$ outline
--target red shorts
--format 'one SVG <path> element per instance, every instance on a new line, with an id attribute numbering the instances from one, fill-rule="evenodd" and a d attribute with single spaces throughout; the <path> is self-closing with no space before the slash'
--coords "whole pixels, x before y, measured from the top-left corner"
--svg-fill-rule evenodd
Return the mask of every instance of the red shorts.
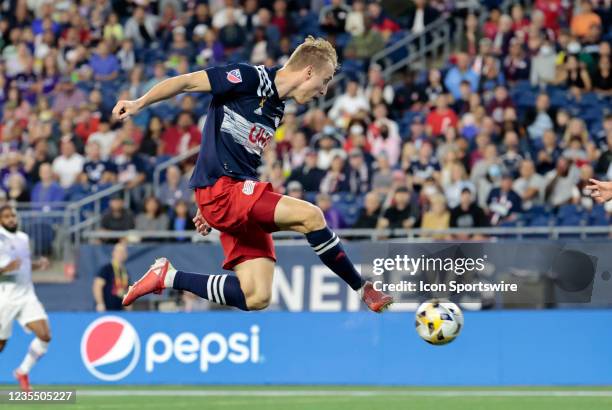
<path id="1" fill-rule="evenodd" d="M 247 260 L 264 257 L 276 260 L 271 233 L 278 230 L 274 222 L 274 210 L 282 195 L 273 192 L 270 183 L 262 182 L 237 180 L 223 175 L 213 186 L 196 189 L 195 194 L 196 202 L 203 217 L 211 226 L 221 232 L 220 238 L 225 258 L 222 268 L 230 270 L 236 265 Z"/>

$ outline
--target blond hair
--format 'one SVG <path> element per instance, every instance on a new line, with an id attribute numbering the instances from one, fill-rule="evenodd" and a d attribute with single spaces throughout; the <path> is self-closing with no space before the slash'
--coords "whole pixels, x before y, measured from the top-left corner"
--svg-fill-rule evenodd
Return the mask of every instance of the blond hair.
<path id="1" fill-rule="evenodd" d="M 291 55 L 285 65 L 288 67 L 295 69 L 302 69 L 309 65 L 317 66 L 319 63 L 328 62 L 332 64 L 335 71 L 338 67 L 338 59 L 336 51 L 330 42 L 322 38 L 315 38 L 309 35 L 296 49 Z"/>

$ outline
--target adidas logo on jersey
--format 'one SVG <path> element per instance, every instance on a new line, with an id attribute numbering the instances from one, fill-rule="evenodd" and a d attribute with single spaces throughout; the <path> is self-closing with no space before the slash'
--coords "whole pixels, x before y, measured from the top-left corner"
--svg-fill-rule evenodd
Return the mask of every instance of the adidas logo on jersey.
<path id="1" fill-rule="evenodd" d="M 246 195 L 252 195 L 254 191 L 255 187 L 255 182 L 251 180 L 247 180 L 245 181 L 244 182 L 242 192 Z"/>

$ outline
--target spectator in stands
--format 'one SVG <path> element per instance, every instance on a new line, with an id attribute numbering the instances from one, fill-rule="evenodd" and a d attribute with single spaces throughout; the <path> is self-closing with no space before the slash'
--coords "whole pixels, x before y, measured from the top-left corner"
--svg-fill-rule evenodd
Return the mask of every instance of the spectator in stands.
<path id="1" fill-rule="evenodd" d="M 318 153 L 317 166 L 321 169 L 325 170 L 329 168 L 334 157 L 339 156 L 346 158 L 346 152 L 340 148 L 341 144 L 335 129 L 333 126 L 329 125 L 324 128 L 322 133 L 313 137 L 311 141 L 311 145 L 318 146 Z"/>
<path id="2" fill-rule="evenodd" d="M 100 146 L 98 142 L 94 140 L 89 140 L 86 146 L 86 156 L 82 171 L 86 173 L 89 183 L 95 186 L 101 182 L 105 172 L 109 172 L 116 173 L 117 171 L 116 166 L 110 161 L 102 160 Z"/>
<path id="3" fill-rule="evenodd" d="M 487 202 L 491 225 L 494 226 L 498 225 L 503 222 L 507 222 L 515 220 L 522 211 L 522 201 L 520 196 L 512 189 L 513 181 L 512 175 L 506 172 L 502 176 L 500 186 L 496 188 L 493 188 L 489 194 Z"/>
<path id="4" fill-rule="evenodd" d="M 503 148 L 503 153 L 500 158 L 503 167 L 515 177 L 519 174 L 519 165 L 523 159 L 523 155 L 521 152 L 519 137 L 515 131 L 511 130 L 506 132 L 504 135 Z"/>
<path id="5" fill-rule="evenodd" d="M 56 116 L 60 116 L 70 107 L 79 107 L 87 102 L 87 98 L 84 92 L 76 87 L 71 78 L 66 75 L 61 78 L 61 79 L 56 91 L 53 101 L 52 109 Z"/>
<path id="6" fill-rule="evenodd" d="M 583 62 L 579 61 L 577 54 L 568 54 L 566 57 L 565 63 L 558 72 L 557 84 L 560 84 L 568 88 L 573 95 L 579 97 L 581 93 L 590 91 L 592 87 L 592 83 L 586 64 Z"/>
<path id="7" fill-rule="evenodd" d="M 116 231 L 125 231 L 135 229 L 135 220 L 131 211 L 125 208 L 123 197 L 119 194 L 114 194 L 110 200 L 109 207 L 102 216 L 101 223 L 101 227 L 103 230 Z M 114 239 L 106 242 L 118 242 Z"/>
<path id="8" fill-rule="evenodd" d="M 201 134 L 196 124 L 194 124 L 193 116 L 190 112 L 184 111 L 177 116 L 175 125 L 169 128 L 162 134 L 163 148 L 162 152 L 166 155 L 173 156 L 183 154 L 191 148 L 200 144 Z"/>
<path id="9" fill-rule="evenodd" d="M 392 229 L 399 228 L 408 229 L 413 228 L 419 217 L 419 210 L 415 195 L 412 195 L 408 188 L 400 186 L 395 191 L 392 197 L 392 201 L 391 206 L 384 211 L 383 215 L 379 220 L 377 228 L 381 229 Z"/>
<path id="10" fill-rule="evenodd" d="M 349 152 L 348 164 L 346 171 L 346 183 L 348 187 L 348 191 L 354 194 L 359 195 L 369 192 L 372 173 L 369 165 L 365 160 L 363 151 L 359 148 L 354 148 Z"/>
<path id="11" fill-rule="evenodd" d="M 477 92 L 479 80 L 479 75 L 469 67 L 469 58 L 467 54 L 463 53 L 459 53 L 456 57 L 456 63 L 447 73 L 444 80 L 444 84 L 447 90 L 452 94 L 454 98 L 460 98 L 461 94 L 460 85 L 463 80 L 468 81 L 470 84 L 473 92 Z"/>
<path id="12" fill-rule="evenodd" d="M 521 42 L 518 38 L 513 37 L 510 42 L 509 52 L 503 60 L 504 74 L 506 79 L 510 85 L 515 85 L 517 82 L 529 80 L 530 74 L 530 62 L 529 58 L 525 53 Z"/>
<path id="13" fill-rule="evenodd" d="M 542 142 L 543 147 L 538 151 L 536 165 L 537 172 L 541 174 L 545 174 L 555 169 L 557 163 L 562 153 L 557 142 L 557 136 L 553 130 L 548 130 L 543 133 Z"/>
<path id="14" fill-rule="evenodd" d="M 574 15 L 571 21 L 571 31 L 574 36 L 581 37 L 586 37 L 589 33 L 593 25 L 594 26 L 601 26 L 602 22 L 601 19 L 597 13 L 593 12 L 593 7 L 590 0 L 582 0 L 580 3 L 580 12 Z"/>
<path id="15" fill-rule="evenodd" d="M 521 160 L 520 167 L 520 177 L 513 182 L 513 190 L 521 197 L 523 208 L 524 210 L 528 210 L 535 206 L 544 204 L 544 198 L 546 183 L 543 176 L 537 173 L 536 172 L 535 165 L 533 161 L 529 159 Z"/>
<path id="16" fill-rule="evenodd" d="M 346 124 L 348 123 L 348 118 L 351 117 L 361 110 L 368 111 L 370 107 L 367 98 L 359 86 L 358 82 L 354 80 L 350 80 L 347 84 L 346 91 L 335 100 L 333 105 L 328 114 L 329 118 L 336 122 L 340 121 Z"/>
<path id="17" fill-rule="evenodd" d="M 446 92 L 445 86 L 442 82 L 442 76 L 440 70 L 434 68 L 428 71 L 427 84 L 424 91 L 425 96 L 428 98 L 428 105 L 432 106 L 437 102 L 438 97 Z"/>
<path id="18" fill-rule="evenodd" d="M 386 196 L 390 191 L 392 187 L 393 181 L 393 172 L 386 154 L 382 153 L 377 156 L 376 169 L 373 173 L 371 185 L 374 192 L 382 196 Z"/>
<path id="19" fill-rule="evenodd" d="M 136 216 L 135 223 L 135 229 L 142 231 L 164 231 L 168 229 L 169 225 L 169 220 L 167 215 L 163 211 L 159 200 L 153 196 L 148 196 L 144 202 L 144 211 Z M 142 239 L 146 242 L 146 237 Z"/>
<path id="20" fill-rule="evenodd" d="M 371 22 L 373 32 L 380 33 L 382 41 L 387 41 L 392 34 L 400 30 L 400 26 L 392 19 L 387 14 L 379 2 L 370 2 L 368 5 L 368 21 L 366 23 L 366 31 L 370 20 Z"/>
<path id="21" fill-rule="evenodd" d="M 449 226 L 453 228 L 468 229 L 486 227 L 488 226 L 488 220 L 484 212 L 474 201 L 472 191 L 468 188 L 464 188 L 461 193 L 459 205 L 451 210 Z M 474 239 L 476 240 L 484 238 L 480 235 L 472 235 L 460 234 L 455 236 L 455 239 L 460 240 Z"/>
<path id="22" fill-rule="evenodd" d="M 598 66 L 593 76 L 592 83 L 594 91 L 600 95 L 604 97 L 608 97 L 612 96 L 612 76 L 611 61 L 610 57 L 599 58 Z"/>
<path id="23" fill-rule="evenodd" d="M 97 81 L 103 81 L 101 82 L 111 81 L 117 78 L 120 68 L 121 68 L 118 60 L 116 56 L 110 53 L 109 46 L 106 41 L 102 41 L 98 44 L 97 53 L 93 54 L 90 60 L 90 65 L 93 71 L 94 77 Z"/>
<path id="24" fill-rule="evenodd" d="M 533 86 L 538 86 L 542 87 L 546 85 L 554 83 L 556 78 L 556 58 L 552 44 L 547 39 L 539 49 L 534 57 L 533 55 L 530 76 L 530 81 Z"/>
<path id="25" fill-rule="evenodd" d="M 573 203 L 589 211 L 593 208 L 593 200 L 591 196 L 591 191 L 586 187 L 592 184 L 590 181 L 594 176 L 594 171 L 592 166 L 588 163 L 580 167 L 579 174 L 579 178 L 573 191 Z"/>
<path id="26" fill-rule="evenodd" d="M 33 187 L 39 180 L 39 169 L 41 164 L 47 162 L 51 163 L 51 156 L 49 153 L 49 145 L 46 139 L 40 139 L 34 143 L 33 151 L 24 156 L 24 170 L 25 170 L 27 179 Z"/>
<path id="27" fill-rule="evenodd" d="M 595 169 L 595 173 L 599 176 L 605 176 L 609 179 L 612 179 L 612 169 L 610 166 L 612 163 L 612 131 L 609 131 L 606 137 L 606 143 L 605 147 L 602 147 L 602 152 L 596 164 Z M 612 115 L 608 115 L 609 119 L 607 119 L 612 125 Z"/>
<path id="28" fill-rule="evenodd" d="M 142 48 L 148 45 L 153 47 L 156 41 L 156 37 L 158 22 L 158 18 L 149 13 L 146 12 L 145 7 L 135 7 L 132 16 L 127 21 L 125 25 L 125 37 L 132 40 L 137 48 Z"/>
<path id="29" fill-rule="evenodd" d="M 346 21 L 351 9 L 350 7 L 346 5 L 344 0 L 332 0 L 330 4 L 321 9 L 319 15 L 319 22 L 322 30 L 329 34 L 340 34 L 345 32 Z"/>
<path id="30" fill-rule="evenodd" d="M 454 208 L 460 204 L 462 190 L 469 189 L 472 193 L 476 192 L 476 188 L 473 183 L 469 179 L 466 171 L 463 165 L 460 162 L 456 161 L 451 164 L 450 182 L 445 186 L 443 184 L 444 192 L 449 208 Z"/>
<path id="31" fill-rule="evenodd" d="M 368 128 L 368 142 L 371 147 L 371 151 L 372 155 L 377 156 L 382 153 L 386 155 L 392 167 L 398 163 L 400 154 L 401 144 L 402 143 L 397 123 L 389 118 L 387 108 L 384 104 L 379 104 L 374 107 L 374 120 Z"/>
<path id="32" fill-rule="evenodd" d="M 384 48 L 385 44 L 385 39 L 383 34 L 373 26 L 371 18 L 366 17 L 364 20 L 364 32 L 360 35 L 352 36 L 344 51 L 344 57 L 348 59 L 359 59 L 367 61 Z M 370 6 L 377 5 L 377 3 L 370 3 Z M 389 33 L 389 31 L 385 29 L 384 33 Z M 387 19 L 384 21 L 391 21 Z"/>
<path id="33" fill-rule="evenodd" d="M 317 167 L 317 152 L 313 150 L 309 150 L 306 155 L 305 160 L 303 165 L 293 170 L 288 180 L 291 181 L 296 181 L 301 184 L 306 192 L 317 192 L 325 175 L 325 171 Z"/>
<path id="34" fill-rule="evenodd" d="M 507 54 L 509 49 L 510 43 L 512 38 L 516 36 L 516 33 L 513 32 L 513 20 L 509 15 L 505 14 L 500 17 L 498 30 L 495 35 L 492 39 L 493 52 L 495 55 L 502 56 Z"/>
<path id="35" fill-rule="evenodd" d="M 140 152 L 151 157 L 156 157 L 161 155 L 163 146 L 162 139 L 162 135 L 164 128 L 161 118 L 159 116 L 153 115 L 149 119 L 143 139 L 140 146 Z"/>
<path id="36" fill-rule="evenodd" d="M 292 181 L 287 184 L 287 195 L 294 198 L 300 199 L 304 200 L 304 192 L 302 184 L 298 181 Z"/>
<path id="37" fill-rule="evenodd" d="M 130 280 L 125 264 L 128 256 L 127 247 L 124 243 L 117 243 L 113 248 L 111 262 L 105 265 L 98 271 L 94 280 L 92 290 L 94 298 L 96 304 L 95 308 L 97 312 L 114 311 L 119 311 L 124 309 L 122 302 L 123 297 L 127 292 Z"/>
<path id="38" fill-rule="evenodd" d="M 170 229 L 176 232 L 184 232 L 186 233 L 195 230 L 195 226 L 192 220 L 192 217 L 189 212 L 189 208 L 187 202 L 183 200 L 176 201 L 173 211 L 172 216 L 170 223 Z M 189 239 L 185 236 L 176 238 L 177 241 L 185 241 Z"/>
<path id="39" fill-rule="evenodd" d="M 335 156 L 332 161 L 328 171 L 323 178 L 320 185 L 319 191 L 327 194 L 339 192 L 348 192 L 349 188 L 347 176 L 344 170 L 345 164 L 344 158 L 341 156 Z"/>
<path id="40" fill-rule="evenodd" d="M 8 190 L 8 182 L 9 178 L 13 175 L 20 175 L 25 177 L 25 170 L 22 164 L 22 157 L 19 152 L 9 151 L 6 157 L 6 161 L 4 165 L 0 171 L 0 189 Z"/>
<path id="41" fill-rule="evenodd" d="M 330 195 L 322 192 L 316 196 L 316 205 L 320 208 L 323 213 L 328 226 L 332 229 L 342 229 L 347 227 L 344 219 L 340 211 L 336 208 L 333 205 Z"/>
<path id="42" fill-rule="evenodd" d="M 431 177 L 437 180 L 439 179 L 440 166 L 437 160 L 433 155 L 433 146 L 429 143 L 423 143 L 418 152 L 418 158 L 411 162 L 409 169 L 407 170 L 413 177 L 413 183 L 416 190 L 419 191 L 425 180 Z"/>
<path id="43" fill-rule="evenodd" d="M 431 204 L 431 209 L 424 213 L 421 222 L 420 228 L 425 229 L 439 230 L 448 229 L 450 225 L 450 212 L 448 211 L 445 197 L 441 194 L 437 194 L 432 196 L 430 200 Z M 450 239 L 450 236 L 446 234 L 422 234 L 423 237 L 431 236 L 434 239 Z"/>
<path id="44" fill-rule="evenodd" d="M 30 201 L 30 195 L 26 185 L 26 179 L 22 174 L 18 173 L 13 173 L 8 177 L 7 184 L 6 196 L 9 201 L 20 203 L 25 203 Z"/>
<path id="45" fill-rule="evenodd" d="M 578 171 L 569 160 L 560 156 L 556 163 L 556 168 L 548 172 L 545 176 L 546 183 L 545 196 L 546 203 L 556 208 L 571 201 L 573 188 L 576 184 L 578 180 Z"/>
<path id="46" fill-rule="evenodd" d="M 448 105 L 448 97 L 444 94 L 438 96 L 436 103 L 436 109 L 428 114 L 426 122 L 429 130 L 429 135 L 436 137 L 443 134 L 447 127 L 456 127 L 458 123 L 458 118 L 456 114 Z"/>
<path id="47" fill-rule="evenodd" d="M 132 189 L 136 187 L 141 187 L 146 178 L 146 174 L 145 174 L 147 167 L 146 162 L 137 151 L 138 149 L 134 140 L 129 137 L 122 142 L 123 154 L 115 159 L 115 163 L 118 175 L 118 181 L 126 184 L 127 188 Z"/>
<path id="48" fill-rule="evenodd" d="M 414 3 L 415 7 L 409 15 L 407 25 L 411 33 L 415 35 L 418 35 L 424 32 L 427 26 L 434 22 L 439 16 L 439 12 L 434 8 L 428 5 L 428 0 L 415 0 Z"/>
<path id="49" fill-rule="evenodd" d="M 493 98 L 487 105 L 486 109 L 489 116 L 496 122 L 498 126 L 501 125 L 504 119 L 504 111 L 508 108 L 513 108 L 514 104 L 510 96 L 506 87 L 502 85 L 498 85 L 495 89 Z"/>
<path id="50" fill-rule="evenodd" d="M 179 200 L 191 202 L 192 193 L 189 188 L 188 183 L 182 176 L 180 168 L 172 164 L 166 171 L 166 181 L 160 186 L 159 196 L 162 200 L 163 205 L 168 207 L 173 208 Z"/>
<path id="51" fill-rule="evenodd" d="M 365 30 L 365 4 L 364 0 L 354 0 L 352 3 L 352 8 L 346 17 L 345 26 L 345 31 L 349 33 L 353 36 L 358 36 L 363 34 Z"/>
<path id="52" fill-rule="evenodd" d="M 46 207 L 55 202 L 60 202 L 64 200 L 65 193 L 63 188 L 53 179 L 53 171 L 50 163 L 45 162 L 40 165 L 39 170 L 39 175 L 40 181 L 33 187 L 31 198 L 32 202 L 41 206 Z"/>
<path id="53" fill-rule="evenodd" d="M 364 200 L 364 205 L 360 210 L 358 218 L 352 228 L 357 229 L 376 229 L 378 222 L 379 217 L 380 219 L 381 205 L 380 195 L 376 192 L 371 192 L 366 194 Z"/>
<path id="54" fill-rule="evenodd" d="M 60 147 L 61 156 L 57 157 L 53 162 L 53 171 L 59 178 L 60 185 L 65 189 L 69 188 L 75 181 L 78 174 L 80 174 L 83 170 L 83 166 L 85 162 L 83 156 L 76 152 L 75 145 L 72 139 L 68 138 L 63 138 Z"/>
<path id="55" fill-rule="evenodd" d="M 236 14 L 236 9 L 225 9 L 226 19 L 226 23 L 220 28 L 219 35 L 219 39 L 226 51 L 226 55 L 229 52 L 235 51 L 246 43 L 247 37 L 243 27 L 241 25 L 237 19 L 241 16 Z"/>
<path id="56" fill-rule="evenodd" d="M 535 110 L 527 114 L 526 124 L 529 124 L 527 130 L 530 138 L 536 142 L 542 139 L 544 134 L 547 130 L 552 130 L 554 126 L 553 118 L 555 117 L 554 111 L 551 109 L 550 98 L 546 93 L 542 93 L 537 96 L 535 103 Z"/>

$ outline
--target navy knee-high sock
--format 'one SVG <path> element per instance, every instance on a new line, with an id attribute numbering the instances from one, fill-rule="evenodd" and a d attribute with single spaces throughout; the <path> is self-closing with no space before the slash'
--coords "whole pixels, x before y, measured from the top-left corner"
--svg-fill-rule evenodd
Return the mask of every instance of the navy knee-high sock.
<path id="1" fill-rule="evenodd" d="M 357 290 L 361 288 L 364 282 L 361 276 L 352 263 L 346 254 L 340 242 L 340 239 L 327 226 L 323 229 L 307 233 L 306 237 L 310 245 L 317 254 L 323 263 L 347 283 L 352 289 Z"/>
<path id="2" fill-rule="evenodd" d="M 248 310 L 246 303 L 244 294 L 240 286 L 240 282 L 237 277 L 228 275 L 213 275 L 193 273 L 181 271 L 176 271 L 173 283 L 173 288 L 179 290 L 187 290 L 207 300 L 223 305 L 233 306 L 245 311 Z"/>

